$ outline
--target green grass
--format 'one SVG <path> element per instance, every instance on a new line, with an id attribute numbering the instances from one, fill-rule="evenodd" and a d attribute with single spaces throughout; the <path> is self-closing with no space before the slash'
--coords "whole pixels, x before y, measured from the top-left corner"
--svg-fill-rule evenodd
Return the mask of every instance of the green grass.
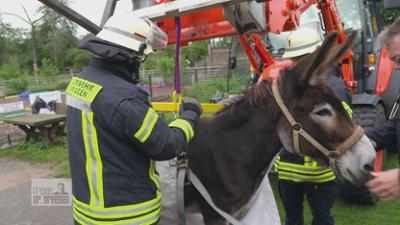
<path id="1" fill-rule="evenodd" d="M 332 211 L 337 225 L 400 225 L 400 200 L 389 202 L 378 201 L 376 205 L 370 206 L 366 206 L 360 205 L 350 204 L 344 201 L 338 196 L 336 196 L 334 207 Z M 277 194 L 277 180 L 275 176 L 271 176 L 271 184 L 274 191 L 280 214 L 282 222 L 284 222 L 284 213 L 283 206 L 279 197 Z M 398 153 L 389 153 L 387 156 L 386 169 L 398 167 Z M 307 225 L 311 224 L 312 218 L 311 212 L 307 202 L 305 201 L 304 205 L 305 207 L 304 213 L 305 223 Z"/>
<path id="2" fill-rule="evenodd" d="M 41 141 L 32 142 L 26 143 L 20 143 L 15 147 L 4 150 L 0 150 L 0 157 L 8 157 L 17 159 L 27 161 L 34 164 L 37 163 L 50 163 L 54 164 L 57 170 L 56 177 L 70 177 L 70 173 L 69 169 L 68 158 L 67 142 L 66 137 L 61 137 L 60 140 L 65 144 L 57 145 L 52 145 L 50 144 L 48 149 L 41 149 L 42 143 Z"/>

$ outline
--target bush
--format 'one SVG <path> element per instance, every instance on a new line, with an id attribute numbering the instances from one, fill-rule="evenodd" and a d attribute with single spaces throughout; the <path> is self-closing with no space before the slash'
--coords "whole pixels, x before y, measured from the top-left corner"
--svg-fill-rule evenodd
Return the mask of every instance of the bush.
<path id="1" fill-rule="evenodd" d="M 194 85 L 186 90 L 185 92 L 185 96 L 189 96 L 198 98 L 201 102 L 209 102 L 211 98 L 217 94 L 218 93 L 225 93 L 226 91 L 227 82 L 226 78 L 217 78 L 212 80 Z M 247 85 L 250 78 L 241 79 L 240 80 L 238 75 L 233 75 L 230 81 L 230 93 L 238 93 L 245 89 Z"/>
<path id="2" fill-rule="evenodd" d="M 57 66 L 52 63 L 50 59 L 46 58 L 43 58 L 41 62 L 41 64 L 40 71 L 39 71 L 41 76 L 55 76 L 60 74 L 60 72 Z"/>
<path id="3" fill-rule="evenodd" d="M 23 76 L 24 74 L 18 63 L 15 59 L 11 59 L 10 61 L 0 66 L 0 78 L 6 80 L 15 78 Z"/>
<path id="4" fill-rule="evenodd" d="M 19 94 L 20 93 L 26 91 L 28 86 L 28 81 L 26 77 L 23 77 L 19 78 L 14 78 L 9 81 L 6 88 L 5 92 L 6 96 Z"/>
<path id="5" fill-rule="evenodd" d="M 60 81 L 56 84 L 55 89 L 56 90 L 65 90 L 67 87 L 69 83 L 69 81 Z"/>
<path id="6" fill-rule="evenodd" d="M 94 55 L 88 51 L 75 48 L 72 48 L 67 51 L 66 56 L 64 59 L 64 60 L 63 64 L 66 65 L 72 66 L 74 71 L 78 71 L 89 64 L 90 60 Z"/>

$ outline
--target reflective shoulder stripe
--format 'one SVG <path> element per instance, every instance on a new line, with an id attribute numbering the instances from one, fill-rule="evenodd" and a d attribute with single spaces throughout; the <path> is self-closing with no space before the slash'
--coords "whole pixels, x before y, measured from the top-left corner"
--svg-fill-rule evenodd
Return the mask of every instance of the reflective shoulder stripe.
<path id="1" fill-rule="evenodd" d="M 144 143 L 148 138 L 152 132 L 155 125 L 158 119 L 158 115 L 154 110 L 154 109 L 150 107 L 147 112 L 145 117 L 139 129 L 134 135 L 134 137 L 140 141 L 142 143 Z"/>
<path id="2" fill-rule="evenodd" d="M 169 124 L 169 127 L 175 127 L 180 129 L 184 132 L 186 139 L 187 143 L 188 142 L 194 137 L 194 132 L 192 127 L 190 123 L 187 121 L 183 119 L 177 119 Z"/>
<path id="3" fill-rule="evenodd" d="M 353 113 L 353 111 L 351 107 L 346 103 L 348 102 L 343 101 L 341 102 L 344 108 L 350 117 L 352 117 Z"/>
<path id="4" fill-rule="evenodd" d="M 67 105 L 74 108 L 78 109 L 84 112 L 91 112 L 90 103 L 82 100 L 76 97 L 69 94 L 66 94 L 66 105 Z"/>
<path id="5" fill-rule="evenodd" d="M 66 90 L 66 93 L 77 98 L 87 102 L 91 103 L 102 88 L 102 86 L 93 82 L 77 77 L 73 77 L 68 86 Z"/>

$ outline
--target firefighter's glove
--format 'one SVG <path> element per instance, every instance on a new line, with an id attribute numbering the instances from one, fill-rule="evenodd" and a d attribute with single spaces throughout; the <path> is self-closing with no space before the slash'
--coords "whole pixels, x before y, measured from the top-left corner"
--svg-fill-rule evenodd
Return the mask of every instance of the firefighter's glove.
<path id="1" fill-rule="evenodd" d="M 196 98 L 188 97 L 184 97 L 183 101 L 180 107 L 180 114 L 181 114 L 186 111 L 190 110 L 194 112 L 199 116 L 202 114 L 202 110 L 201 105 L 198 99 Z"/>

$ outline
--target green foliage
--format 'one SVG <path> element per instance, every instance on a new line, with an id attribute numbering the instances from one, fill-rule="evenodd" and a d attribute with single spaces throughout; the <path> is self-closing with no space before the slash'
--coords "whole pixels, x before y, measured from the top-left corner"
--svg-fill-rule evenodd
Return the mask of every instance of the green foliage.
<path id="1" fill-rule="evenodd" d="M 10 24 L 3 23 L 0 17 L 0 65 L 4 63 L 8 63 L 12 59 L 16 59 L 21 62 L 21 60 L 29 49 L 26 48 L 25 43 L 28 41 L 25 37 L 25 30 L 18 28 L 12 28 Z"/>
<path id="2" fill-rule="evenodd" d="M 23 76 L 24 74 L 20 66 L 16 60 L 15 58 L 11 58 L 7 63 L 1 65 L 0 68 L 0 79 L 6 80 L 14 78 Z"/>
<path id="3" fill-rule="evenodd" d="M 226 78 L 217 78 L 213 80 L 212 80 L 202 83 L 196 84 L 190 87 L 189 89 L 185 90 L 185 96 L 189 96 L 198 98 L 201 102 L 209 102 L 211 98 L 217 94 L 222 92 L 222 93 L 226 92 L 227 86 L 227 82 Z M 249 79 L 239 79 L 239 75 L 233 75 L 231 80 L 230 81 L 230 92 L 233 93 L 238 93 L 245 89 L 248 83 Z"/>
<path id="4" fill-rule="evenodd" d="M 38 25 L 37 32 L 38 50 L 39 58 L 50 58 L 51 60 L 57 67 L 62 68 L 71 65 L 65 65 L 63 59 L 67 50 L 71 48 L 75 48 L 77 42 L 77 38 L 75 37 L 77 26 L 71 21 L 57 13 L 53 10 L 48 7 L 43 5 L 38 9 L 38 14 L 42 15 L 41 23 Z M 64 0 L 62 1 L 62 3 L 68 6 L 70 1 Z"/>
<path id="5" fill-rule="evenodd" d="M 52 63 L 50 59 L 46 58 L 43 58 L 41 62 L 40 71 L 39 70 L 40 76 L 47 76 L 45 77 L 52 76 L 56 76 L 60 74 L 60 72 L 57 66 Z"/>
<path id="6" fill-rule="evenodd" d="M 378 3 L 380 7 L 380 12 L 382 20 L 382 23 L 385 25 L 389 25 L 395 21 L 400 15 L 400 9 L 385 9 L 384 6 L 383 1 L 381 1 Z"/>
<path id="7" fill-rule="evenodd" d="M 212 40 L 210 43 L 213 48 L 229 48 L 232 38 L 233 37 L 220 37 L 222 38 L 217 38 Z"/>
<path id="8" fill-rule="evenodd" d="M 154 54 L 149 56 L 146 60 L 142 65 L 142 69 L 149 70 L 156 70 L 160 72 L 167 83 L 170 84 L 172 83 L 175 69 L 175 45 L 173 46 L 169 46 L 166 50 L 157 52 Z M 202 59 L 207 56 L 208 50 L 208 46 L 209 40 L 203 41 L 195 42 L 188 46 L 181 47 L 181 55 L 180 60 L 181 70 L 183 71 L 188 65 L 186 60 L 190 60 L 193 63 Z"/>
<path id="9" fill-rule="evenodd" d="M 88 65 L 90 60 L 93 56 L 93 54 L 88 51 L 75 48 L 71 48 L 67 51 L 63 64 L 66 65 L 70 65 L 73 69 L 75 71 L 80 70 L 84 67 Z"/>
<path id="10" fill-rule="evenodd" d="M 10 80 L 7 84 L 5 92 L 6 96 L 14 95 L 18 94 L 27 90 L 28 85 L 28 81 L 26 76 L 22 77 L 16 78 L 14 78 Z"/>
<path id="11" fill-rule="evenodd" d="M 52 83 L 48 82 L 44 83 L 43 82 L 38 86 L 36 85 L 28 86 L 27 90 L 31 92 L 37 92 L 48 91 L 61 90 L 65 90 L 69 83 L 69 81 L 60 81 L 56 83 Z"/>
<path id="12" fill-rule="evenodd" d="M 67 87 L 69 83 L 69 81 L 61 81 L 57 83 L 56 82 L 55 89 L 56 90 L 65 90 Z"/>
<path id="13" fill-rule="evenodd" d="M 156 69 L 161 72 L 163 76 L 165 81 L 169 84 L 171 84 L 172 83 L 174 70 L 175 60 L 171 57 L 166 56 L 168 55 L 161 55 L 157 61 L 156 68 Z"/>
<path id="14" fill-rule="evenodd" d="M 187 46 L 183 47 L 181 53 L 182 57 L 186 60 L 189 60 L 193 62 L 199 61 L 206 57 L 208 52 L 208 48 L 209 40 L 205 41 L 194 42 Z"/>

